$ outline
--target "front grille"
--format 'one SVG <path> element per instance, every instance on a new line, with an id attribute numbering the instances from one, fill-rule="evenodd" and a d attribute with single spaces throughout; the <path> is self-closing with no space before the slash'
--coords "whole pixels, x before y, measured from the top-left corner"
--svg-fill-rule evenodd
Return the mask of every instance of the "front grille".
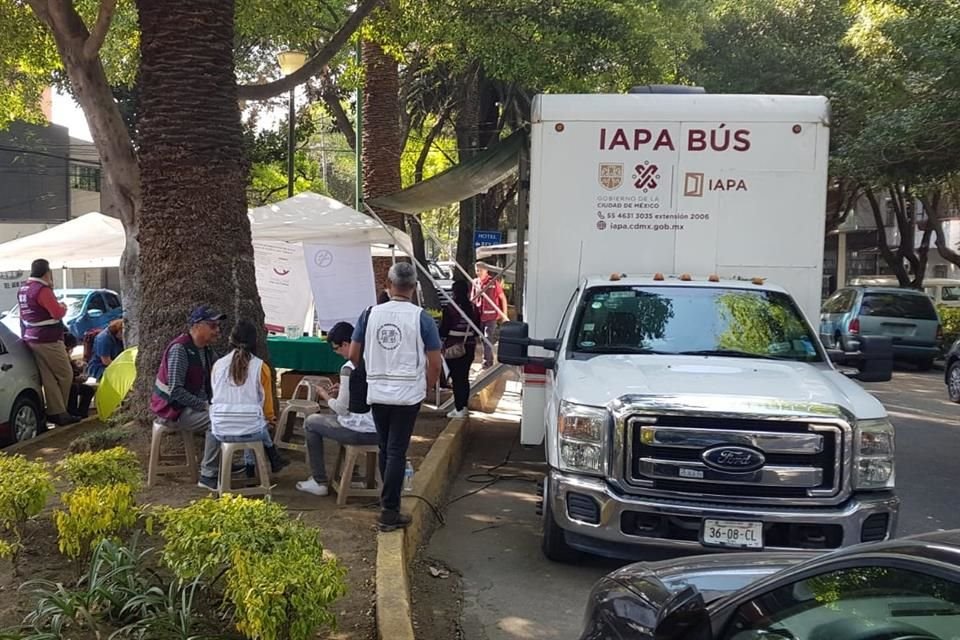
<path id="1" fill-rule="evenodd" d="M 626 422 L 630 458 L 625 470 L 628 484 L 657 492 L 727 498 L 733 501 L 764 499 L 813 502 L 835 498 L 841 490 L 843 433 L 838 426 L 792 421 L 771 421 L 752 419 L 646 415 L 629 418 Z M 736 467 L 724 462 L 733 453 L 751 463 L 749 467 Z"/>

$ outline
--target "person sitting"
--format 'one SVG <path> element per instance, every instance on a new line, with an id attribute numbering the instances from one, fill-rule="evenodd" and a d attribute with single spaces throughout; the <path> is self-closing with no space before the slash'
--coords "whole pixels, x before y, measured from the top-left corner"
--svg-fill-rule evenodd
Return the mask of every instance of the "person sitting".
<path id="1" fill-rule="evenodd" d="M 71 358 L 71 363 L 74 373 L 74 379 L 68 396 L 67 409 L 70 415 L 80 419 L 89 418 L 90 407 L 97 388 L 85 383 L 84 362 L 77 362 Z M 68 331 L 64 333 L 64 343 L 68 356 L 78 344 L 78 339 Z"/>
<path id="2" fill-rule="evenodd" d="M 281 457 L 271 439 L 268 427 L 276 423 L 272 390 L 272 378 L 269 366 L 256 355 L 258 336 L 257 327 L 251 322 L 240 319 L 230 335 L 231 352 L 214 363 L 211 374 L 212 400 L 210 411 L 211 431 L 219 442 L 262 442 L 273 473 L 277 473 L 290 463 Z M 248 449 L 245 453 L 246 472 L 249 478 L 255 476 L 255 455 Z"/>
<path id="3" fill-rule="evenodd" d="M 113 321 L 104 329 L 97 334 L 93 342 L 92 352 L 87 365 L 87 375 L 97 381 L 101 379 L 106 368 L 112 361 L 123 352 L 123 319 L 118 319 Z"/>
<path id="4" fill-rule="evenodd" d="M 327 334 L 328 341 L 336 353 L 347 359 L 340 372 L 340 384 L 333 386 L 329 392 L 319 387 L 317 391 L 336 415 L 325 415 L 315 414 L 308 417 L 305 424 L 305 429 L 311 477 L 296 484 L 298 490 L 320 496 L 329 495 L 329 489 L 324 457 L 324 437 L 344 445 L 378 445 L 376 429 L 369 406 L 366 402 L 366 384 L 363 374 L 357 372 L 349 359 L 353 326 L 346 322 L 338 322 Z M 353 482 L 360 481 L 355 472 Z M 374 472 L 368 468 L 367 473 Z"/>

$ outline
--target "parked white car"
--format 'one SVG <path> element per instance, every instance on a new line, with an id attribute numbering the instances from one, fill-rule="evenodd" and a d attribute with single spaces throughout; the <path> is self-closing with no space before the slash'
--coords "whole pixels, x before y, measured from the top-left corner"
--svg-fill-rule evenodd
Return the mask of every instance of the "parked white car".
<path id="1" fill-rule="evenodd" d="M 4 446 L 32 438 L 46 430 L 46 424 L 44 416 L 40 376 L 32 354 L 19 338 L 5 326 L 0 323 L 0 446 Z"/>

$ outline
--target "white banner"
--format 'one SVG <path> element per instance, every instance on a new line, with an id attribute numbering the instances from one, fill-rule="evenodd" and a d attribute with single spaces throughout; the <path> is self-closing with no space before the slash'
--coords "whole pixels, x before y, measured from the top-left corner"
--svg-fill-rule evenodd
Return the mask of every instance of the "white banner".
<path id="1" fill-rule="evenodd" d="M 312 327 L 303 327 L 309 309 L 310 301 L 310 287 L 303 257 L 304 247 L 299 243 L 292 243 L 269 241 L 253 241 L 257 284 L 265 314 L 267 330 L 271 332 L 283 333 L 288 326 L 299 326 L 308 332 Z"/>
<path id="2" fill-rule="evenodd" d="M 304 257 L 313 293 L 318 324 L 322 330 L 327 331 L 337 322 L 346 321 L 354 325 L 365 308 L 374 304 L 376 300 L 374 275 L 370 247 L 365 243 L 349 245 L 304 245 Z"/>

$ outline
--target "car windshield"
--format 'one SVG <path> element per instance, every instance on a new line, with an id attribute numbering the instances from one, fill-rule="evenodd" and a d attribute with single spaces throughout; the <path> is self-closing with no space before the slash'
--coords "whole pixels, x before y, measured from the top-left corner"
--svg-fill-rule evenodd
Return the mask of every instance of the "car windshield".
<path id="1" fill-rule="evenodd" d="M 945 286 L 941 288 L 941 299 L 944 301 L 960 301 L 960 286 Z"/>
<path id="2" fill-rule="evenodd" d="M 72 317 L 77 315 L 81 312 L 85 298 L 85 296 L 79 295 L 68 295 L 60 298 L 60 301 L 67 306 L 66 317 Z"/>
<path id="3" fill-rule="evenodd" d="M 821 361 L 822 357 L 816 346 L 816 340 L 792 299 L 784 293 L 762 290 L 749 290 L 697 287 L 643 287 L 606 286 L 592 288 L 586 292 L 575 319 L 570 348 L 575 353 L 607 354 L 630 353 L 650 353 L 764 358 L 803 361 Z"/>
<path id="4" fill-rule="evenodd" d="M 865 292 L 859 315 L 922 320 L 937 320 L 938 316 L 932 302 L 928 296 L 919 293 L 893 292 Z"/>

